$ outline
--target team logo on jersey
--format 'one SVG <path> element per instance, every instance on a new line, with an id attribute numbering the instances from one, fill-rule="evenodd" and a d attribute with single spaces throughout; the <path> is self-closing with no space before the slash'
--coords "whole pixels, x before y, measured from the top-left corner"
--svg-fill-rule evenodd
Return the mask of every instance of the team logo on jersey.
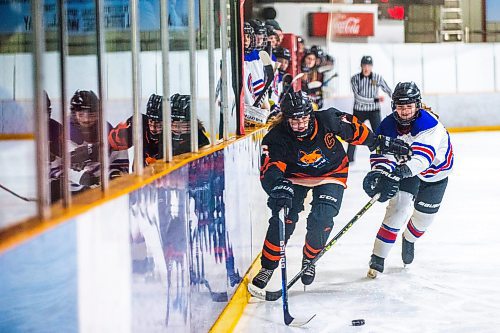
<path id="1" fill-rule="evenodd" d="M 330 149 L 335 145 L 335 137 L 333 133 L 327 133 L 324 138 L 324 141 L 327 148 Z"/>
<path id="2" fill-rule="evenodd" d="M 317 148 L 311 152 L 306 152 L 302 150 L 299 150 L 299 154 L 298 159 L 299 160 L 298 165 L 304 167 L 310 167 L 319 168 L 321 167 L 328 162 L 328 160 L 323 154 L 320 148 Z"/>
<path id="3" fill-rule="evenodd" d="M 247 78 L 247 83 L 246 81 L 248 91 L 252 94 L 254 99 L 255 99 L 255 95 L 252 83 L 252 76 L 250 73 Z"/>

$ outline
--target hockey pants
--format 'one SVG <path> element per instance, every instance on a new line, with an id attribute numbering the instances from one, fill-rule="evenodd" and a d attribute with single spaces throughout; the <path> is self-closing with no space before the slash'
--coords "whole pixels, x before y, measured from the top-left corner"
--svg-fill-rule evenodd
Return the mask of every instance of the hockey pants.
<path id="1" fill-rule="evenodd" d="M 307 231 L 305 239 L 305 244 L 303 248 L 303 255 L 308 258 L 312 259 L 319 253 L 326 243 L 332 229 L 334 223 L 333 218 L 338 215 L 342 200 L 344 189 L 341 185 L 329 183 L 313 187 L 313 198 L 311 204 L 311 210 L 307 219 Z M 262 251 L 261 263 L 263 268 L 274 269 L 278 267 L 280 257 L 279 238 L 279 219 L 276 211 L 270 219 L 265 241 Z M 288 241 L 294 230 L 299 218 L 299 213 L 304 210 L 304 201 L 307 194 L 311 188 L 298 185 L 293 185 L 295 194 L 292 202 L 292 206 L 285 221 L 285 240 Z"/>

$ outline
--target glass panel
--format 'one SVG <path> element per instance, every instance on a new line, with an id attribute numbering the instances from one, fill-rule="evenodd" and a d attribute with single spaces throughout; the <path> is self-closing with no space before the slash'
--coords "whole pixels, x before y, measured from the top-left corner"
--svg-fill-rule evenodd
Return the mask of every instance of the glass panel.
<path id="1" fill-rule="evenodd" d="M 36 215 L 36 205 L 34 201 L 37 194 L 36 181 L 34 127 L 34 95 L 32 43 L 33 37 L 31 11 L 31 2 L 3 1 L 0 5 L 0 66 L 0 209 L 0 229 L 10 226 L 17 221 Z"/>

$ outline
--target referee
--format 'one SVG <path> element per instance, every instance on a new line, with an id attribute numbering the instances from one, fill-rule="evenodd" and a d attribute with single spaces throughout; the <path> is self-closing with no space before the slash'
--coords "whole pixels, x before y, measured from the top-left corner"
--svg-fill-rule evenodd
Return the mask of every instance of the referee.
<path id="1" fill-rule="evenodd" d="M 354 101 L 353 114 L 361 122 L 369 120 L 371 128 L 375 132 L 381 122 L 380 109 L 380 102 L 384 101 L 384 95 L 378 95 L 379 86 L 390 98 L 392 94 L 391 90 L 383 78 L 378 74 L 372 72 L 373 64 L 372 56 L 363 56 L 361 60 L 361 72 L 351 77 L 351 85 L 354 95 Z M 347 153 L 350 162 L 354 161 L 355 145 L 349 145 Z"/>

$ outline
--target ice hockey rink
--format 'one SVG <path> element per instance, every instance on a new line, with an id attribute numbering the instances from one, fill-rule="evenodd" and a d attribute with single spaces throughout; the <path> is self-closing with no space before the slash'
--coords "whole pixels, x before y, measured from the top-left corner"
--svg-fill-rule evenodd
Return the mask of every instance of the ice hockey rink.
<path id="1" fill-rule="evenodd" d="M 291 314 L 298 318 L 316 315 L 314 319 L 302 329 L 286 327 L 283 323 L 281 299 L 275 302 L 263 302 L 252 297 L 234 332 L 287 332 L 291 331 L 338 332 L 498 332 L 500 307 L 500 242 L 497 237 L 500 230 L 500 205 L 499 152 L 500 132 L 451 133 L 455 155 L 454 172 L 450 179 L 441 210 L 429 231 L 416 243 L 416 256 L 413 264 L 404 269 L 400 256 L 401 242 L 399 237 L 386 263 L 386 271 L 373 281 L 365 277 L 374 239 L 383 217 L 385 204 L 377 203 L 318 261 L 316 280 L 305 292 L 299 280 L 290 290 L 289 304 Z M 12 164 L 14 155 L 21 153 L 27 158 L 34 152 L 32 141 L 15 142 L 2 142 L 1 182 L 24 196 L 33 197 L 36 193 L 34 186 L 34 163 Z M 348 185 L 341 211 L 335 222 L 334 235 L 369 199 L 362 190 L 361 182 L 369 167 L 367 149 L 361 146 L 356 153 L 356 162 L 351 166 Z M 35 213 L 35 203 L 22 201 L 1 189 L 0 202 L 2 207 L 1 222 L 8 224 Z M 304 212 L 287 248 L 288 278 L 292 278 L 299 269 L 307 212 Z M 280 289 L 280 273 L 277 269 L 268 287 L 271 291 Z M 366 325 L 357 327 L 351 326 L 352 319 L 365 319 Z"/>
<path id="2" fill-rule="evenodd" d="M 267 302 L 252 298 L 236 328 L 235 332 L 400 332 L 498 332 L 500 325 L 500 242 L 497 237 L 500 230 L 500 179 L 499 132 L 477 132 L 473 133 L 452 133 L 451 138 L 455 153 L 454 172 L 450 178 L 442 206 L 433 224 L 415 245 L 415 261 L 405 269 L 401 259 L 401 234 L 386 261 L 385 272 L 373 280 L 366 277 L 374 239 L 384 215 L 385 204 L 377 203 L 318 261 L 315 281 L 305 292 L 299 280 L 291 289 L 289 295 L 290 314 L 298 319 L 317 315 L 305 328 L 291 328 L 284 325 L 281 299 L 275 302 Z M 369 170 L 367 149 L 357 149 L 357 161 L 352 165 L 341 211 L 335 222 L 334 235 L 369 199 L 363 191 L 361 185 L 364 174 Z M 305 229 L 306 212 L 304 212 L 287 248 L 288 279 L 292 278 L 299 269 Z M 276 270 L 268 287 L 269 290 L 280 290 L 280 271 Z M 351 326 L 352 319 L 364 319 L 366 324 L 362 326 Z"/>

